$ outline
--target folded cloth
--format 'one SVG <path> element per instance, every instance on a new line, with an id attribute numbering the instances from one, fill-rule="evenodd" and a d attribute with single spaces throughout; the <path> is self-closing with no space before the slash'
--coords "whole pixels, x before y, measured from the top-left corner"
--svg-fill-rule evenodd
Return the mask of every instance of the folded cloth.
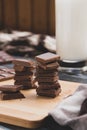
<path id="1" fill-rule="evenodd" d="M 79 114 L 81 107 L 82 104 L 87 97 L 87 84 L 85 84 L 78 86 L 78 87 L 74 93 L 66 98 L 51 111 L 50 110 L 49 115 L 51 115 L 56 122 L 61 125 L 66 125 L 70 126 L 73 130 L 86 130 L 87 128 L 87 114 L 81 115 L 79 115 Z"/>

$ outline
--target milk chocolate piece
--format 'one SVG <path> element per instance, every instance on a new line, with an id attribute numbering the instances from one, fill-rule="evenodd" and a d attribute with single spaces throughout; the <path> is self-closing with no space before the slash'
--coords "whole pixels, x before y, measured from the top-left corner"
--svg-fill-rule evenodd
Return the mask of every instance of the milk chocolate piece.
<path id="1" fill-rule="evenodd" d="M 43 64 L 52 62 L 57 61 L 61 58 L 57 55 L 49 52 L 47 53 L 46 53 L 36 56 L 36 60 L 39 62 L 43 63 Z"/>
<path id="2" fill-rule="evenodd" d="M 22 75 L 18 76 L 14 76 L 14 80 L 20 80 L 18 81 L 23 80 L 30 80 L 28 81 L 32 80 L 32 76 L 27 75 L 21 76 Z"/>
<path id="3" fill-rule="evenodd" d="M 54 77 L 49 77 L 51 78 L 47 77 L 49 78 L 45 77 L 37 77 L 36 79 L 39 83 L 43 82 L 41 83 L 54 83 L 58 80 L 58 76 Z"/>
<path id="4" fill-rule="evenodd" d="M 17 80 L 13 83 L 16 85 L 22 85 L 22 87 L 25 86 L 29 86 L 29 89 L 32 85 L 32 81 L 27 80 L 21 81 L 23 80 L 19 81 Z"/>
<path id="5" fill-rule="evenodd" d="M 38 66 L 36 68 L 37 73 L 42 74 L 46 74 L 51 73 L 58 72 L 58 71 L 57 67 L 56 69 L 49 70 L 45 70 Z"/>
<path id="6" fill-rule="evenodd" d="M 34 65 L 33 61 L 28 60 L 24 59 L 16 59 L 14 61 L 13 59 L 13 63 L 16 65 L 19 65 L 27 67 L 32 67 Z"/>
<path id="7" fill-rule="evenodd" d="M 14 67 L 15 71 L 19 71 L 20 72 L 24 70 L 26 68 L 24 66 L 18 65 L 14 65 Z"/>
<path id="8" fill-rule="evenodd" d="M 39 67 L 40 66 L 42 68 L 46 70 L 50 70 L 58 68 L 59 66 L 58 62 L 54 62 L 47 64 L 43 64 L 39 62 L 37 63 Z"/>
<path id="9" fill-rule="evenodd" d="M 44 90 L 44 89 L 47 90 L 49 89 L 50 92 L 50 89 L 56 89 L 60 88 L 60 84 L 57 82 L 53 83 L 54 84 L 50 83 L 38 83 L 40 88 Z"/>
<path id="10" fill-rule="evenodd" d="M 1 85 L 0 87 L 0 91 L 7 92 L 16 92 L 22 89 L 22 86 L 20 85 Z"/>
<path id="11" fill-rule="evenodd" d="M 12 93 L 1 92 L 0 95 L 0 100 L 7 100 L 18 99 L 25 98 L 23 94 L 22 93 L 18 91 L 19 92 L 13 92 L 15 93 L 10 92 Z"/>
<path id="12" fill-rule="evenodd" d="M 50 97 L 54 98 L 60 94 L 61 90 L 61 88 L 57 89 L 44 90 L 41 88 L 39 87 L 36 89 L 37 95 L 42 96 Z"/>
<path id="13" fill-rule="evenodd" d="M 34 67 L 33 66 L 31 67 L 26 67 L 22 65 L 14 65 L 14 67 L 15 71 L 20 72 L 28 72 L 29 70 L 29 72 L 33 71 Z"/>
<path id="14" fill-rule="evenodd" d="M 18 76 L 31 75 L 33 75 L 33 71 L 25 71 L 21 72 L 15 71 L 15 75 Z"/>
<path id="15" fill-rule="evenodd" d="M 37 73 L 36 71 L 35 76 L 38 77 L 50 77 L 48 78 L 58 76 L 58 72 L 48 73 Z"/>
<path id="16" fill-rule="evenodd" d="M 22 89 L 24 90 L 32 88 L 36 88 L 36 86 L 34 86 L 33 80 L 28 80 L 24 79 L 26 80 L 17 80 L 13 83 L 16 85 L 22 85 Z"/>

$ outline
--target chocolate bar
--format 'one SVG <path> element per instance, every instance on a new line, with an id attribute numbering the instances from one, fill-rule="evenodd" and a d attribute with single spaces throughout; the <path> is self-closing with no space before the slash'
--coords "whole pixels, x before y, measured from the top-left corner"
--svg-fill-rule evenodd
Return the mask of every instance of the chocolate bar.
<path id="1" fill-rule="evenodd" d="M 49 73 L 53 73 L 58 72 L 58 68 L 52 69 L 44 69 L 39 66 L 36 66 L 37 73 L 41 73 L 39 74 L 44 73 L 45 74 Z"/>
<path id="2" fill-rule="evenodd" d="M 16 99 L 25 98 L 24 95 L 19 91 L 23 88 L 22 87 L 21 85 L 3 85 L 1 86 L 0 87 L 0 100 L 7 100 Z"/>
<path id="3" fill-rule="evenodd" d="M 27 86 L 31 86 L 32 84 L 32 82 L 28 80 L 15 80 L 14 84 L 17 85 Z"/>
<path id="4" fill-rule="evenodd" d="M 48 89 L 56 89 L 61 88 L 59 83 L 57 82 L 53 83 L 54 84 L 50 83 L 52 84 L 48 83 L 39 83 L 40 88 L 47 90 Z"/>
<path id="5" fill-rule="evenodd" d="M 54 98 L 55 97 L 59 95 L 61 91 L 61 88 L 56 89 L 52 89 L 48 90 L 50 89 L 46 90 L 43 89 L 39 87 L 36 89 L 37 94 L 41 96 L 45 96 Z"/>
<path id="6" fill-rule="evenodd" d="M 31 75 L 33 75 L 33 71 L 24 71 L 18 72 L 20 71 L 15 71 L 15 75 L 18 76 Z"/>
<path id="7" fill-rule="evenodd" d="M 58 62 L 53 62 L 49 64 L 43 64 L 39 62 L 38 61 L 38 66 L 39 66 L 44 69 L 46 70 L 50 70 L 55 69 L 58 67 L 59 67 L 59 66 Z"/>
<path id="8" fill-rule="evenodd" d="M 32 67 L 34 65 L 33 62 L 25 59 L 17 59 L 13 60 L 14 65 L 18 65 L 21 66 L 19 65 L 27 67 Z"/>
<path id="9" fill-rule="evenodd" d="M 18 73 L 21 72 L 25 72 L 29 71 L 30 72 L 31 70 L 31 73 L 34 68 L 33 66 L 31 67 L 26 67 L 22 65 L 14 65 L 15 72 L 16 70 Z"/>
<path id="10" fill-rule="evenodd" d="M 47 73 L 40 73 L 37 72 L 36 71 L 35 76 L 40 77 L 51 77 L 59 75 L 58 74 L 58 72 L 51 73 L 53 72 Z"/>
<path id="11" fill-rule="evenodd" d="M 25 98 L 23 94 L 22 93 L 18 91 L 19 92 L 13 92 L 15 93 L 10 92 L 12 93 L 6 92 L 1 92 L 0 95 L 0 100 L 7 100 L 18 99 Z"/>
<path id="12" fill-rule="evenodd" d="M 22 89 L 22 86 L 20 85 L 4 85 L 0 86 L 0 91 L 7 92 L 16 92 Z"/>
<path id="13" fill-rule="evenodd" d="M 30 81 L 31 79 L 32 81 L 32 77 L 27 75 L 23 75 L 25 76 L 14 76 L 14 80 L 20 80 L 18 81 L 23 80 L 25 79 Z"/>
<path id="14" fill-rule="evenodd" d="M 46 53 L 36 56 L 36 60 L 39 62 L 43 63 L 44 64 L 56 61 L 57 61 L 61 58 L 57 55 L 49 52 L 47 53 Z"/>
<path id="15" fill-rule="evenodd" d="M 53 83 L 57 82 L 58 78 L 58 76 L 54 77 L 38 77 L 37 80 L 39 83 Z"/>
<path id="16" fill-rule="evenodd" d="M 14 65 L 14 67 L 15 71 L 19 71 L 20 72 L 25 70 L 24 66 L 20 66 L 22 65 L 18 66 L 20 65 Z"/>

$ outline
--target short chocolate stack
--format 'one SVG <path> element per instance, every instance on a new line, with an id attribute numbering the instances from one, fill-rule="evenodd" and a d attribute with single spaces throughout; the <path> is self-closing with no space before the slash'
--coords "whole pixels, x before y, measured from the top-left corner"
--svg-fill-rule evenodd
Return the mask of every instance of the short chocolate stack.
<path id="1" fill-rule="evenodd" d="M 20 85 L 4 85 L 0 86 L 0 100 L 6 100 L 17 99 L 26 98 L 24 96 L 20 91 L 22 86 Z"/>
<path id="2" fill-rule="evenodd" d="M 61 92 L 61 88 L 59 83 L 58 80 L 58 71 L 59 63 L 58 65 L 59 56 L 55 54 L 51 53 L 47 52 L 49 53 L 45 53 L 41 55 L 36 56 L 37 65 L 36 70 L 36 79 L 38 83 L 38 86 L 36 90 L 37 94 L 37 95 L 51 97 L 56 97 Z"/>
<path id="3" fill-rule="evenodd" d="M 14 66 L 15 74 L 14 78 L 15 82 L 14 84 L 17 85 L 22 85 L 22 89 L 28 89 L 32 88 L 33 84 L 32 86 L 33 75 L 34 63 L 32 61 L 23 59 L 17 59 L 13 61 Z"/>

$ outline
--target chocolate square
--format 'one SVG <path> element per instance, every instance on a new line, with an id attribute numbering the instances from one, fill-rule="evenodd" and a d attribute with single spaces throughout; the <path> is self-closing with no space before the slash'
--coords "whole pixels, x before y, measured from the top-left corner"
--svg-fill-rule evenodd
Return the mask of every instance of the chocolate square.
<path id="1" fill-rule="evenodd" d="M 48 52 L 37 56 L 36 55 L 36 59 L 37 61 L 45 64 L 48 63 L 59 60 L 60 58 L 58 55 L 53 53 Z"/>

